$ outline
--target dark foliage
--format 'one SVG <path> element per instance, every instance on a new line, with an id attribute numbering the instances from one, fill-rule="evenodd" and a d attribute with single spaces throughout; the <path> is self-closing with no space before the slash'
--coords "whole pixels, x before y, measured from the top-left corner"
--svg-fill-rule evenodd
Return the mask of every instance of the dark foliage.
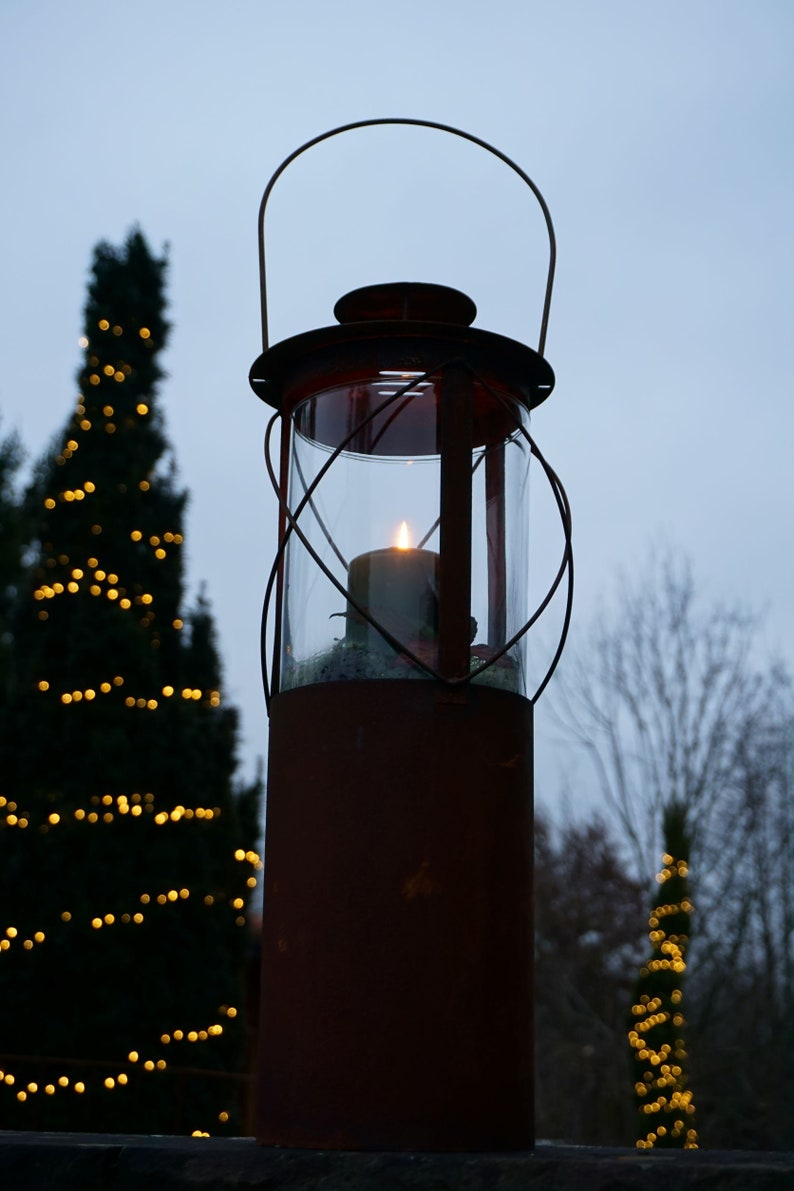
<path id="1" fill-rule="evenodd" d="M 618 847 L 602 821 L 572 822 L 555 831 L 543 816 L 537 816 L 535 829 L 536 971 L 536 1135 L 541 1138 L 586 1144 L 622 1145 L 634 1143 L 632 1091 L 627 1074 L 625 1020 L 635 971 L 642 953 L 646 901 L 640 885 L 629 877 Z"/>
<path id="2" fill-rule="evenodd" d="M 794 1147 L 794 734 L 790 684 L 781 673 L 775 701 L 761 720 L 748 722 L 730 785 L 725 791 L 717 865 L 710 870 L 703 897 L 695 896 L 697 912 L 704 904 L 704 921 L 696 934 L 687 977 L 693 1084 L 697 1094 L 700 1130 L 704 1146 L 789 1150 Z"/>

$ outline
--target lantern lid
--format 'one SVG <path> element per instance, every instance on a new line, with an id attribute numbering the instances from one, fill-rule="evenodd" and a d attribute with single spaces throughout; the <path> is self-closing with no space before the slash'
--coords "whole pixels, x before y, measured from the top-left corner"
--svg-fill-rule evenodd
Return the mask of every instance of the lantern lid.
<path id="1" fill-rule="evenodd" d="M 463 292 L 445 285 L 417 282 L 394 282 L 360 287 L 341 297 L 334 306 L 334 314 L 338 322 L 345 324 L 367 321 L 414 321 L 468 326 L 473 322 L 477 312 L 476 304 Z"/>
<path id="2" fill-rule="evenodd" d="M 436 372 L 453 360 L 462 361 L 482 385 L 503 393 L 531 410 L 547 398 L 554 386 L 554 374 L 548 362 L 531 348 L 512 339 L 468 325 L 476 315 L 476 304 L 460 291 L 447 286 L 417 282 L 395 282 L 357 288 L 339 299 L 334 308 L 339 324 L 301 333 L 268 347 L 253 364 L 248 379 L 255 394 L 287 417 L 304 401 L 321 393 L 369 383 L 375 378 L 405 371 L 418 375 Z"/>

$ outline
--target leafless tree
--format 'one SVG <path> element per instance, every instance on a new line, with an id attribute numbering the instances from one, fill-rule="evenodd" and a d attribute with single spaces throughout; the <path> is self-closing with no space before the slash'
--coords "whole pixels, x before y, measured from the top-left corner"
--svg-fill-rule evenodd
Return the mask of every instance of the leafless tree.
<path id="1" fill-rule="evenodd" d="M 683 811 L 695 854 L 709 852 L 715 820 L 725 811 L 725 795 L 733 780 L 747 734 L 766 721 L 776 686 L 775 678 L 755 665 L 758 618 L 741 607 L 722 604 L 707 606 L 698 598 L 690 565 L 668 553 L 653 557 L 637 577 L 624 579 L 612 614 L 599 617 L 584 648 L 558 686 L 557 712 L 566 729 L 591 758 L 606 806 L 616 816 L 630 850 L 636 876 L 647 881 L 654 872 L 661 849 L 661 824 L 665 809 L 675 806 Z"/>
<path id="2" fill-rule="evenodd" d="M 776 699 L 765 722 L 748 732 L 738 752 L 736 769 L 715 834 L 713 886 L 715 893 L 704 907 L 702 929 L 691 984 L 697 1014 L 690 1019 L 698 1038 L 698 1079 L 714 1098 L 715 1114 L 722 1126 L 722 1135 L 712 1138 L 713 1144 L 748 1142 L 768 1148 L 790 1148 L 794 1142 L 794 717 L 789 684 L 781 674 Z"/>

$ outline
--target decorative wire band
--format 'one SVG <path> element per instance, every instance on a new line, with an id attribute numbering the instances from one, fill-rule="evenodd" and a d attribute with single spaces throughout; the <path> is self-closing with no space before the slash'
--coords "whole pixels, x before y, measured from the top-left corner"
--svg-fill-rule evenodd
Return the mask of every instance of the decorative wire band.
<path id="1" fill-rule="evenodd" d="M 272 594 L 289 538 L 294 533 L 325 576 L 358 614 L 393 648 L 429 676 L 450 687 L 466 685 L 496 664 L 534 625 L 555 595 L 566 572 L 568 576 L 566 607 L 559 644 L 546 675 L 530 699 L 533 704 L 545 688 L 560 658 L 570 625 L 573 589 L 573 564 L 571 538 L 571 513 L 566 493 L 556 473 L 547 462 L 530 435 L 519 420 L 516 425 L 548 479 L 562 523 L 564 538 L 563 556 L 551 587 L 528 621 L 486 662 L 467 674 L 459 677 L 445 677 L 395 637 L 355 600 L 324 563 L 298 524 L 298 520 L 307 505 L 311 505 L 314 493 L 331 466 L 360 431 L 393 404 L 405 397 L 418 382 L 429 379 L 453 365 L 463 366 L 509 413 L 513 413 L 511 404 L 502 394 L 488 386 L 464 360 L 449 360 L 418 378 L 413 378 L 358 422 L 336 447 L 319 470 L 293 512 L 281 492 L 281 486 L 272 464 L 270 442 L 279 413 L 274 414 L 267 426 L 265 438 L 265 461 L 269 477 L 281 509 L 288 524 L 279 544 L 266 586 L 262 622 L 262 664 L 266 702 L 269 708 L 272 693 L 269 682 L 266 649 L 266 628 Z"/>
<path id="2" fill-rule="evenodd" d="M 354 599 L 336 578 L 321 559 L 297 523 L 298 519 L 325 475 L 350 442 L 371 422 L 390 406 L 405 395 L 421 381 L 435 374 L 440 367 L 417 378 L 412 378 L 410 382 L 390 396 L 361 420 L 340 442 L 320 469 L 293 512 L 281 492 L 281 487 L 273 467 L 270 452 L 270 441 L 278 413 L 273 416 L 268 424 L 265 437 L 265 461 L 269 477 L 281 509 L 288 522 L 288 526 L 279 543 L 266 588 L 263 612 L 263 635 L 273 589 L 289 537 L 294 532 L 314 561 L 332 584 L 360 615 L 394 648 L 431 676 L 441 681 L 447 681 L 382 626 Z M 263 655 L 263 673 L 266 701 L 269 707 L 270 692 L 265 659 Z"/>

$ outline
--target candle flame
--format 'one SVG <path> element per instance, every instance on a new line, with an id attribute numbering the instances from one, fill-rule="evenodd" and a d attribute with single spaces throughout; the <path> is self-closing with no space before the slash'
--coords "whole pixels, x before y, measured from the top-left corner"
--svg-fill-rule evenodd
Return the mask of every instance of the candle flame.
<path id="1" fill-rule="evenodd" d="M 406 550 L 410 548 L 410 538 L 407 523 L 404 519 L 399 528 L 396 540 L 396 548 L 402 550 Z"/>

